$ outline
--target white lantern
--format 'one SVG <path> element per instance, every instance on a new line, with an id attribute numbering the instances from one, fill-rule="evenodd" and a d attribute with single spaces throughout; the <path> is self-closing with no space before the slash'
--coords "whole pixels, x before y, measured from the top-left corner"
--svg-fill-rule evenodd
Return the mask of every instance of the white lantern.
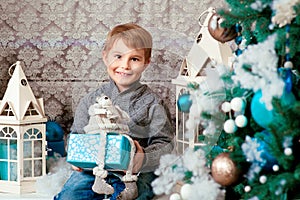
<path id="1" fill-rule="evenodd" d="M 19 194 L 35 192 L 35 183 L 37 178 L 46 174 L 46 133 L 46 127 L 45 123 L 47 120 L 44 111 L 43 99 L 36 99 L 22 69 L 19 61 L 17 61 L 14 70 L 3 98 L 0 102 L 0 192 L 13 193 Z"/>
<path id="2" fill-rule="evenodd" d="M 176 79 L 172 79 L 172 83 L 176 85 L 176 102 L 179 96 L 187 91 L 187 87 L 188 83 L 193 83 L 204 84 L 205 81 L 207 81 L 205 71 L 205 69 L 213 69 L 217 64 L 225 65 L 230 67 L 231 63 L 229 62 L 233 56 L 232 51 L 228 43 L 222 43 L 214 39 L 210 34 L 208 28 L 209 19 L 217 12 L 214 8 L 210 8 L 203 12 L 200 17 L 201 18 L 206 15 L 206 17 L 203 24 L 200 24 L 201 28 L 199 33 L 193 44 L 193 45 L 187 56 L 184 59 L 181 65 L 180 69 L 179 74 Z M 189 114 L 187 113 L 180 112 L 176 106 L 176 149 L 179 154 L 183 153 L 187 147 L 192 148 L 203 146 L 202 142 L 198 140 L 203 128 L 200 125 L 196 127 L 192 136 L 186 136 L 186 127 L 185 123 L 189 116 Z"/>

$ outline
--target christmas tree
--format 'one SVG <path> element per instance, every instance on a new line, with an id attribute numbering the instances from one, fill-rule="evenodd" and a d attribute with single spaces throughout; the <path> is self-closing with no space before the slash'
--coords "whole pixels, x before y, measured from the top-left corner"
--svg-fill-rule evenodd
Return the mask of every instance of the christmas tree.
<path id="1" fill-rule="evenodd" d="M 215 65 L 213 69 L 207 69 L 206 76 L 214 84 L 196 84 L 192 82 L 187 85 L 192 103 L 189 112 L 189 118 L 186 123 L 191 135 L 196 125 L 202 126 L 201 139 L 205 145 L 198 149 L 188 150 L 182 155 L 166 155 L 162 157 L 160 166 L 155 173 L 160 176 L 152 183 L 154 190 L 157 194 L 172 194 L 170 199 L 216 199 L 225 191 L 225 199 L 294 199 L 300 184 L 300 157 L 298 153 L 300 149 L 300 85 L 299 81 L 300 55 L 300 0 L 227 0 L 228 8 L 219 10 L 214 18 L 218 21 L 211 20 L 210 29 L 222 31 L 214 38 L 222 42 L 227 42 L 226 37 L 233 39 L 235 45 L 233 62 L 232 66 Z M 184 183 L 179 193 L 172 193 L 172 189 L 177 182 Z"/>

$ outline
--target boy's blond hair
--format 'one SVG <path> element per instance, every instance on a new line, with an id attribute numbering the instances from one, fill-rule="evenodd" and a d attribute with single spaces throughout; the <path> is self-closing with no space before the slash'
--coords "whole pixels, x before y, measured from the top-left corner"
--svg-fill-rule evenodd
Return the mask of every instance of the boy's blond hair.
<path id="1" fill-rule="evenodd" d="M 127 23 L 125 24 L 117 25 L 108 33 L 104 47 L 103 51 L 109 51 L 112 47 L 115 42 L 119 39 L 122 39 L 127 46 L 131 48 L 138 49 L 144 49 L 145 53 L 145 61 L 149 61 L 151 57 L 152 45 L 152 37 L 150 33 L 139 25 L 132 23 Z"/>

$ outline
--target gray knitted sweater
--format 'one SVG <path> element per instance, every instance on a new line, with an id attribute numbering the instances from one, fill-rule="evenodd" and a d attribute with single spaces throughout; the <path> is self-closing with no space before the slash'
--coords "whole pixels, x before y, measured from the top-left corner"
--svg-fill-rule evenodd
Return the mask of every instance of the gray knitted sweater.
<path id="1" fill-rule="evenodd" d="M 157 95 L 146 85 L 142 84 L 138 81 L 133 84 L 129 89 L 120 93 L 114 82 L 111 79 L 110 82 L 102 85 L 99 88 L 83 97 L 79 103 L 75 113 L 74 120 L 71 130 L 73 132 L 80 133 L 84 133 L 83 128 L 89 123 L 89 117 L 88 110 L 90 106 L 96 102 L 96 97 L 104 94 L 108 96 L 112 101 L 114 105 L 117 105 L 130 116 L 130 122 L 128 122 L 129 130 L 128 135 L 132 137 L 132 139 L 137 140 L 144 149 L 145 155 L 144 163 L 142 168 L 142 172 L 154 171 L 158 166 L 161 155 L 169 153 L 173 150 L 174 131 L 174 127 L 172 123 L 168 109 L 161 98 Z"/>

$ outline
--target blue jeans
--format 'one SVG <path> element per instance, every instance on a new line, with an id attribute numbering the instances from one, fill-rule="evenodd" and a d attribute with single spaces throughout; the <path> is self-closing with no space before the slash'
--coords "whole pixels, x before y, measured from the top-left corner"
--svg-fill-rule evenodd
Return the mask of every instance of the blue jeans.
<path id="1" fill-rule="evenodd" d="M 108 198 L 111 200 L 116 200 L 120 192 L 124 190 L 125 186 L 124 184 L 120 179 L 120 178 L 110 173 L 106 179 L 107 183 L 114 187 L 115 192 L 111 196 L 107 196 L 93 192 L 92 187 L 94 183 L 95 177 L 91 171 L 86 171 L 80 172 L 74 171 L 63 187 L 60 193 L 55 196 L 53 200 L 102 200 Z M 139 175 L 137 183 L 139 196 L 138 196 L 137 200 L 151 200 L 154 196 L 151 185 L 151 182 L 157 177 L 151 172 L 147 173 L 142 173 Z"/>

